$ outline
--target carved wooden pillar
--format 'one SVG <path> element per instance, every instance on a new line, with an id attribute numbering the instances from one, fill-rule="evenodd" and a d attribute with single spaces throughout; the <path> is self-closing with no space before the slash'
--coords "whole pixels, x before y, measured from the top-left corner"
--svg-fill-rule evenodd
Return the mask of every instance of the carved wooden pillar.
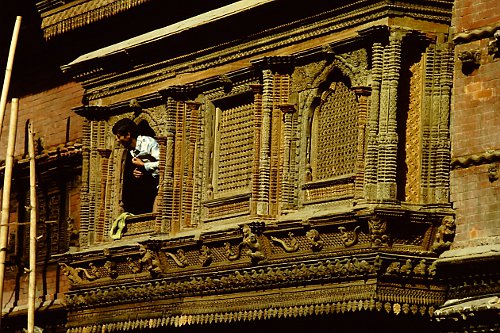
<path id="1" fill-rule="evenodd" d="M 277 56 L 273 57 L 266 57 L 253 63 L 262 70 L 263 89 L 262 96 L 262 120 L 260 136 L 259 177 L 259 190 L 257 202 L 257 215 L 279 215 L 280 205 L 279 198 L 281 197 L 282 183 L 281 179 L 283 170 L 282 160 L 283 160 L 283 128 L 282 114 L 278 105 L 287 103 L 290 96 L 290 73 L 293 68 L 294 58 L 290 56 Z"/>
<path id="2" fill-rule="evenodd" d="M 422 177 L 422 199 L 424 203 L 447 203 L 449 192 L 450 135 L 449 128 L 450 99 L 452 79 L 452 55 L 448 45 L 439 46 L 432 44 L 428 48 L 426 53 L 425 84 L 423 103 L 423 131 L 422 136 L 423 156 L 422 166 L 423 164 Z"/>
<path id="3" fill-rule="evenodd" d="M 167 97 L 167 127 L 165 157 L 165 167 L 163 183 L 164 183 L 164 187 L 163 208 L 161 230 L 166 233 L 173 232 L 172 224 L 173 222 L 173 204 L 174 196 L 173 192 L 174 180 L 174 161 L 175 139 L 175 117 L 177 102 L 171 97 Z"/>
<path id="4" fill-rule="evenodd" d="M 398 143 L 397 122 L 396 118 L 397 110 L 397 98 L 400 70 L 402 34 L 398 31 L 391 33 L 389 44 L 384 50 L 382 79 L 380 97 L 380 112 L 378 138 L 379 150 L 377 168 L 377 199 L 384 200 L 395 200 L 397 193 L 396 177 L 397 161 L 397 147 Z"/>
<path id="5" fill-rule="evenodd" d="M 111 153 L 111 149 L 107 149 L 99 148 L 98 151 L 100 158 L 100 191 L 98 191 L 99 195 L 98 218 L 95 223 L 96 225 L 95 229 L 96 235 L 96 242 L 100 242 L 104 241 L 106 232 L 105 225 L 105 218 L 107 209 L 106 204 L 106 196 L 108 181 L 108 176 L 109 158 Z"/>
<path id="6" fill-rule="evenodd" d="M 283 113 L 284 129 L 283 161 L 283 169 L 282 181 L 281 188 L 282 186 L 281 195 L 281 209 L 284 210 L 292 208 L 293 204 L 293 187 L 294 185 L 292 181 L 291 172 L 291 156 L 292 128 L 292 121 L 293 115 L 296 110 L 294 104 L 281 104 L 280 108 Z"/>
<path id="7" fill-rule="evenodd" d="M 355 171 L 356 169 L 355 182 L 355 198 L 362 198 L 364 193 L 364 181 L 365 155 L 366 129 L 368 110 L 368 99 L 370 95 L 371 91 L 369 87 L 355 87 L 353 89 L 357 95 L 358 103 L 358 137 L 356 162 Z"/>
<path id="8" fill-rule="evenodd" d="M 438 137 L 436 176 L 436 195 L 435 199 L 437 203 L 449 203 L 449 180 L 451 153 L 451 148 L 449 126 L 450 104 L 450 100 L 453 75 L 453 55 L 449 45 L 443 45 L 440 49 L 441 65 L 439 70 L 440 82 L 440 96 L 439 117 L 437 126 L 439 130 Z"/>
<path id="9" fill-rule="evenodd" d="M 254 108 L 254 150 L 252 172 L 252 193 L 251 214 L 253 215 L 257 214 L 257 204 L 259 196 L 260 181 L 259 177 L 260 175 L 259 171 L 260 161 L 261 139 L 262 117 L 262 99 L 263 85 L 259 84 L 254 84 L 256 85 L 251 85 L 254 97 L 253 110 Z"/>
<path id="10" fill-rule="evenodd" d="M 184 213 L 184 227 L 191 227 L 197 224 L 192 222 L 193 204 L 193 198 L 195 182 L 195 175 L 198 170 L 195 164 L 196 163 L 197 147 L 198 147 L 197 143 L 199 135 L 200 126 L 199 121 L 199 108 L 201 103 L 193 101 L 188 101 L 186 104 L 186 117 L 185 121 L 187 125 L 186 128 L 187 145 L 185 163 L 184 168 L 186 177 L 185 180 L 185 189 L 182 196 L 182 210 Z M 201 202 L 194 202 L 195 205 L 199 206 Z"/>
<path id="11" fill-rule="evenodd" d="M 95 243 L 95 223 L 98 218 L 97 204 L 99 195 L 100 185 L 98 174 L 100 173 L 99 158 L 99 154 L 97 150 L 99 146 L 98 142 L 99 136 L 99 121 L 93 120 L 92 119 L 90 129 L 90 165 L 89 169 L 90 173 L 89 178 L 89 213 L 90 220 L 88 226 L 88 245 Z"/>
<path id="12" fill-rule="evenodd" d="M 82 136 L 82 170 L 81 193 L 80 227 L 79 239 L 81 247 L 82 246 L 88 245 L 88 233 L 90 217 L 90 202 L 89 185 L 90 163 L 90 121 L 86 119 L 83 121 Z"/>
<path id="13" fill-rule="evenodd" d="M 156 136 L 156 140 L 159 146 L 159 169 L 161 172 L 159 180 L 159 186 L 157 195 L 156 200 L 156 206 L 155 210 L 157 213 L 156 217 L 155 230 L 157 232 L 164 232 L 162 223 L 164 218 L 165 207 L 165 198 L 166 194 L 165 190 L 166 184 L 165 180 L 166 158 L 166 154 L 167 136 Z"/>
<path id="14" fill-rule="evenodd" d="M 365 161 L 365 198 L 368 200 L 373 200 L 376 198 L 377 180 L 378 145 L 377 139 L 378 131 L 378 125 L 380 105 L 380 93 L 382 77 L 383 57 L 383 46 L 379 43 L 374 43 L 372 50 L 372 90 L 370 108 L 368 119 L 367 145 Z"/>
<path id="15" fill-rule="evenodd" d="M 272 71 L 269 69 L 264 69 L 263 74 L 262 117 L 261 135 L 260 138 L 261 146 L 259 160 L 259 192 L 257 202 L 257 215 L 269 215 L 269 196 L 270 174 L 270 142 L 271 120 L 273 101 L 272 91 L 273 77 Z"/>

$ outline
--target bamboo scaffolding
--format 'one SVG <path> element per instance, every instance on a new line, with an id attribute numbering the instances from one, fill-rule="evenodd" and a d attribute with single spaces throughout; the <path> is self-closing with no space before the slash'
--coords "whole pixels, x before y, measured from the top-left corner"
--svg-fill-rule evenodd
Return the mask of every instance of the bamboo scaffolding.
<path id="1" fill-rule="evenodd" d="M 36 276 L 36 263 L 37 219 L 38 218 L 37 209 L 36 181 L 35 162 L 35 154 L 32 122 L 30 121 L 28 125 L 28 148 L 29 154 L 30 176 L 30 234 L 29 238 L 30 242 L 29 253 L 29 280 L 28 303 L 28 308 L 27 333 L 34 333 L 35 313 Z"/>
<path id="2" fill-rule="evenodd" d="M 1 329 L 1 319 L 3 316 L 3 295 L 5 271 L 5 266 L 8 237 L 8 229 L 11 185 L 12 173 L 14 158 L 15 144 L 17 128 L 18 100 L 17 98 L 13 98 L 11 104 L 11 112 L 9 126 L 9 133 L 6 157 L 6 164 L 4 178 L 4 183 L 2 193 L 2 204 L 0 230 L 0 308 L 1 312 L 0 317 L 0 331 Z"/>
<path id="3" fill-rule="evenodd" d="M 1 139 L 3 128 L 3 122 L 7 101 L 8 93 L 12 71 L 13 64 L 16 47 L 21 24 L 21 16 L 17 16 L 14 28 L 9 51 L 5 73 L 4 81 L 0 98 L 0 137 Z"/>

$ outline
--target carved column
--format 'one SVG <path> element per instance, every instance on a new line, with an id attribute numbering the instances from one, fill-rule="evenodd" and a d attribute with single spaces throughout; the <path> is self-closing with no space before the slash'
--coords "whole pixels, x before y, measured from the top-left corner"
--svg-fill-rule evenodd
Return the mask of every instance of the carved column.
<path id="1" fill-rule="evenodd" d="M 193 226 L 192 221 L 193 199 L 193 193 L 196 171 L 198 170 L 195 165 L 196 159 L 196 153 L 199 128 L 198 118 L 200 103 L 192 101 L 188 101 L 186 104 L 186 117 L 185 121 L 186 125 L 186 133 L 187 141 L 186 157 L 184 160 L 184 168 L 186 177 L 184 183 L 185 189 L 182 196 L 183 226 L 188 227 Z M 200 205 L 199 202 L 194 204 Z"/>
<path id="2" fill-rule="evenodd" d="M 356 162 L 355 171 L 356 169 L 355 182 L 355 198 L 363 198 L 364 184 L 365 152 L 366 132 L 368 109 L 368 99 L 370 95 L 371 91 L 369 87 L 356 87 L 352 89 L 355 91 L 358 101 L 358 137 Z"/>
<path id="3" fill-rule="evenodd" d="M 369 112 L 368 120 L 367 145 L 365 161 L 365 185 L 364 189 L 365 193 L 365 198 L 368 200 L 372 200 L 376 198 L 377 180 L 378 147 L 377 137 L 378 133 L 378 124 L 380 104 L 380 93 L 382 77 L 383 53 L 383 46 L 379 43 L 374 43 L 372 50 L 372 87 L 371 102 Z"/>
<path id="4" fill-rule="evenodd" d="M 96 224 L 95 233 L 96 231 L 96 242 L 102 242 L 105 238 L 106 233 L 105 226 L 105 213 L 107 209 L 106 204 L 106 196 L 108 180 L 108 176 L 109 158 L 111 153 L 111 149 L 102 149 L 102 148 L 98 150 L 100 158 L 100 166 L 101 164 L 100 173 L 100 190 L 98 191 L 99 195 L 98 218 L 95 224 Z"/>
<path id="5" fill-rule="evenodd" d="M 293 183 L 291 177 L 291 155 L 290 153 L 291 149 L 292 127 L 292 122 L 293 114 L 296 110 L 294 105 L 290 104 L 281 104 L 280 108 L 283 113 L 284 129 L 283 161 L 282 189 L 281 192 L 281 210 L 290 209 L 293 205 Z"/>
<path id="6" fill-rule="evenodd" d="M 265 69 L 263 72 L 263 77 L 262 116 L 261 136 L 260 137 L 261 146 L 259 160 L 259 192 L 257 202 L 257 215 L 269 215 L 269 193 L 270 171 L 270 141 L 271 119 L 273 100 L 272 92 L 273 76 L 271 69 Z"/>
<path id="7" fill-rule="evenodd" d="M 439 70 L 440 82 L 440 101 L 438 125 L 438 141 L 436 167 L 436 195 L 435 199 L 437 203 L 448 203 L 449 199 L 449 182 L 450 162 L 451 158 L 450 153 L 451 146 L 450 141 L 449 125 L 450 103 L 450 99 L 453 76 L 453 55 L 448 45 L 443 45 L 440 49 L 441 65 Z"/>
<path id="8" fill-rule="evenodd" d="M 166 156 L 167 136 L 156 136 L 156 140 L 159 146 L 159 170 L 163 171 L 160 175 L 159 182 L 159 186 L 156 201 L 156 213 L 157 211 L 156 219 L 155 232 L 164 232 L 163 227 L 163 223 L 165 211 L 165 201 L 166 191 L 165 193 L 166 183 L 165 171 L 166 167 Z"/>
<path id="9" fill-rule="evenodd" d="M 253 105 L 254 111 L 254 151 L 252 171 L 252 199 L 251 214 L 257 214 L 257 202 L 259 197 L 260 179 L 259 180 L 260 172 L 260 156 L 261 146 L 262 112 L 262 99 L 263 85 L 257 84 L 251 86 L 254 97 L 254 101 Z"/>
<path id="10" fill-rule="evenodd" d="M 422 187 L 421 191 L 422 195 L 422 199 L 424 203 L 447 203 L 449 194 L 450 135 L 449 128 L 450 99 L 452 80 L 452 69 L 453 63 L 451 51 L 447 45 L 440 46 L 430 45 L 426 53 L 425 84 L 423 103 L 423 131 L 422 136 L 423 156 L 422 167 Z"/>
<path id="11" fill-rule="evenodd" d="M 384 50 L 382 79 L 380 97 L 380 110 L 378 140 L 379 146 L 379 150 L 377 168 L 377 199 L 384 200 L 395 200 L 397 192 L 396 178 L 397 158 L 397 148 L 398 140 L 396 115 L 397 113 L 397 102 L 398 84 L 400 72 L 402 33 L 398 31 L 391 33 L 389 45 Z"/>
<path id="12" fill-rule="evenodd" d="M 88 226 L 88 245 L 95 243 L 95 223 L 98 219 L 98 206 L 97 204 L 100 190 L 99 175 L 100 171 L 99 160 L 99 154 L 97 150 L 99 146 L 99 121 L 93 120 L 90 123 L 90 148 L 89 179 L 89 216 L 90 220 Z"/>
<path id="13" fill-rule="evenodd" d="M 162 232 L 168 233 L 172 232 L 173 212 L 173 207 L 174 165 L 175 127 L 175 121 L 176 101 L 171 97 L 167 97 L 167 120 L 165 162 L 164 181 L 163 179 L 164 186 L 163 211 L 161 228 Z"/>
<path id="14" fill-rule="evenodd" d="M 88 245 L 88 233 L 90 217 L 90 196 L 89 192 L 90 156 L 90 121 L 86 119 L 83 121 L 82 136 L 82 170 L 81 193 L 80 225 L 80 231 L 79 235 L 80 239 L 80 245 L 84 246 Z"/>
<path id="15" fill-rule="evenodd" d="M 279 214 L 280 205 L 278 201 L 281 194 L 281 183 L 283 147 L 282 143 L 283 137 L 281 114 L 278 105 L 287 103 L 290 96 L 290 73 L 293 68 L 294 60 L 293 56 L 274 56 L 272 57 L 266 57 L 255 62 L 256 66 L 262 69 L 263 84 L 262 107 L 262 123 L 260 136 L 261 146 L 259 160 L 259 196 L 257 202 L 257 215 L 275 215 Z"/>

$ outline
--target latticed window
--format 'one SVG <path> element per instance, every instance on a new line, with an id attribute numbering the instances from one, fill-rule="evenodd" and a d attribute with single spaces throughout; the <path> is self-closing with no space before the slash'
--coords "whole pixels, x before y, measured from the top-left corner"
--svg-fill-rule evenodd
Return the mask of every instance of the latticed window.
<path id="1" fill-rule="evenodd" d="M 252 104 L 246 104 L 220 111 L 219 130 L 220 141 L 219 148 L 217 190 L 218 194 L 229 192 L 234 192 L 247 189 L 250 183 L 253 152 L 253 142 L 254 138 L 253 127 L 253 111 Z"/>
<path id="2" fill-rule="evenodd" d="M 312 135 L 313 142 L 312 150 L 313 180 L 322 180 L 353 173 L 355 168 L 358 128 L 358 106 L 355 93 L 343 82 L 338 81 L 331 84 L 329 90 L 323 94 L 320 104 L 315 110 Z"/>

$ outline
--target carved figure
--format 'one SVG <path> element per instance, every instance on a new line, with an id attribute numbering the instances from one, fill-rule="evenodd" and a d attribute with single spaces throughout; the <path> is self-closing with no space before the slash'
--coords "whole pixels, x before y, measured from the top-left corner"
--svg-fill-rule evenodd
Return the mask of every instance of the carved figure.
<path id="1" fill-rule="evenodd" d="M 91 262 L 90 264 L 89 262 L 89 268 L 90 274 L 96 277 L 96 278 L 100 278 L 100 273 L 98 269 L 95 265 L 95 264 Z"/>
<path id="2" fill-rule="evenodd" d="M 243 248 L 247 248 L 246 254 L 249 256 L 254 264 L 258 262 L 266 259 L 266 257 L 262 250 L 262 247 L 256 235 L 252 231 L 249 225 L 244 225 L 242 229 L 243 234 L 243 238 L 242 242 L 238 246 L 237 253 L 232 253 L 229 243 L 225 243 L 229 253 L 228 260 L 236 260 L 241 256 L 241 252 Z"/>
<path id="3" fill-rule="evenodd" d="M 68 278 L 69 282 L 73 284 L 79 284 L 83 283 L 87 281 L 91 281 L 97 279 L 98 277 L 89 273 L 86 269 L 78 267 L 74 268 L 64 263 L 60 263 L 61 269 L 62 267 L 63 272 Z"/>
<path id="4" fill-rule="evenodd" d="M 128 266 L 132 272 L 132 273 L 137 274 L 135 273 L 140 273 L 142 270 L 141 266 L 135 261 L 130 257 L 127 257 L 128 265 Z"/>
<path id="5" fill-rule="evenodd" d="M 442 220 L 441 225 L 437 229 L 435 240 L 433 246 L 433 250 L 437 251 L 441 251 L 446 250 L 450 247 L 455 233 L 455 222 L 453 216 L 445 216 Z"/>
<path id="6" fill-rule="evenodd" d="M 139 259 L 139 264 L 141 268 L 142 271 L 143 267 L 145 270 L 149 271 L 152 276 L 155 276 L 161 273 L 160 263 L 157 255 L 152 251 L 148 249 L 147 249 L 142 245 L 141 244 L 140 251 L 143 257 Z"/>
<path id="7" fill-rule="evenodd" d="M 380 246 L 387 243 L 389 239 L 388 235 L 386 233 L 387 226 L 387 222 L 383 220 L 377 216 L 373 216 L 368 222 L 369 229 L 371 240 L 373 245 L 378 246 Z"/>
<path id="8" fill-rule="evenodd" d="M 415 275 L 424 276 L 425 276 L 427 271 L 426 268 L 426 263 L 425 259 L 423 259 L 414 267 L 413 271 Z"/>
<path id="9" fill-rule="evenodd" d="M 299 247 L 299 244 L 297 240 L 292 232 L 289 232 L 288 234 L 290 241 L 288 245 L 284 240 L 282 240 L 277 238 L 273 236 L 270 237 L 271 240 L 279 244 L 285 251 L 285 252 L 289 253 L 298 251 Z"/>
<path id="10" fill-rule="evenodd" d="M 320 251 L 323 247 L 324 243 L 320 238 L 319 232 L 315 229 L 310 229 L 312 230 L 307 231 L 306 236 L 309 241 L 311 248 L 314 252 L 316 252 Z"/>
<path id="11" fill-rule="evenodd" d="M 202 245 L 200 249 L 200 254 L 199 261 L 202 266 L 208 266 L 211 264 L 213 259 L 210 248 L 207 247 L 209 246 L 203 245 Z"/>
<path id="12" fill-rule="evenodd" d="M 118 277 L 118 272 L 116 268 L 116 263 L 113 262 L 108 260 L 106 262 L 104 266 L 107 270 L 110 277 L 114 279 L 114 278 Z"/>
<path id="13" fill-rule="evenodd" d="M 178 251 L 177 249 L 176 255 L 172 254 L 173 253 L 166 252 L 166 255 L 170 256 L 178 267 L 185 267 L 189 265 L 187 258 L 183 249 L 179 249 Z"/>
<path id="14" fill-rule="evenodd" d="M 413 269 L 412 263 L 410 259 L 407 259 L 405 263 L 401 266 L 400 271 L 400 273 L 407 275 L 409 275 L 412 271 L 412 267 Z"/>
<path id="15" fill-rule="evenodd" d="M 338 228 L 341 233 L 341 237 L 343 244 L 344 242 L 345 247 L 349 247 L 355 245 L 358 241 L 358 236 L 360 232 L 360 226 L 356 226 L 353 231 L 352 233 L 347 232 L 345 227 L 341 226 L 342 227 L 338 227 Z"/>
<path id="16" fill-rule="evenodd" d="M 400 272 L 400 263 L 397 261 L 390 263 L 386 270 L 386 274 L 396 274 Z"/>

